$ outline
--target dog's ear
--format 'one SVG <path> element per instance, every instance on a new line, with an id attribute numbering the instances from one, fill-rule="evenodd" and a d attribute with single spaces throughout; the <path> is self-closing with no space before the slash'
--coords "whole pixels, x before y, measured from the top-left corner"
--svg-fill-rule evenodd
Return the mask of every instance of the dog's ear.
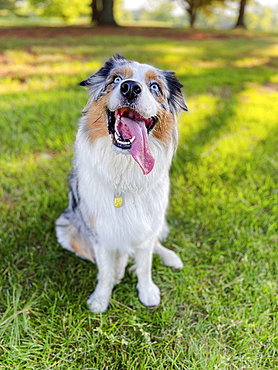
<path id="1" fill-rule="evenodd" d="M 181 89 L 183 86 L 178 80 L 173 72 L 169 71 L 164 71 L 164 76 L 165 76 L 169 92 L 169 104 L 171 112 L 176 115 L 180 113 L 181 109 L 182 110 L 188 111 L 188 108 L 185 102 L 184 97 L 181 91 Z"/>
<path id="2" fill-rule="evenodd" d="M 110 58 L 105 62 L 104 66 L 93 75 L 79 84 L 81 86 L 83 86 L 88 89 L 91 95 L 93 95 L 93 99 L 96 100 L 100 97 L 106 86 L 107 77 L 108 77 L 111 71 L 116 65 L 120 65 L 125 63 L 127 60 L 122 56 L 118 54 L 116 54 Z"/>

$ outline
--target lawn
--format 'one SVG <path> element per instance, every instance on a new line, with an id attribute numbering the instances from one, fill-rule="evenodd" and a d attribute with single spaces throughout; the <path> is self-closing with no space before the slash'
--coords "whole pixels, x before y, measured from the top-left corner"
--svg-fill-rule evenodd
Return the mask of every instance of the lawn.
<path id="1" fill-rule="evenodd" d="M 278 247 L 278 149 L 278 35 L 225 33 L 204 37 L 154 38 L 132 35 L 102 34 L 40 38 L 0 37 L 0 199 L 1 228 L 0 233 L 0 369 L 223 369 L 278 369 Z M 171 193 L 168 217 L 171 230 L 166 246 L 175 250 L 184 261 L 184 270 L 175 271 L 161 264 L 158 257 L 154 256 L 153 275 L 155 283 L 161 288 L 162 302 L 157 308 L 145 308 L 137 299 L 136 278 L 128 270 L 123 280 L 114 290 L 109 311 L 100 315 L 92 314 L 85 305 L 96 284 L 97 269 L 95 265 L 79 258 L 60 247 L 55 238 L 54 221 L 67 205 L 67 180 L 70 170 L 78 118 L 87 98 L 87 93 L 77 84 L 101 66 L 105 59 L 117 52 L 128 58 L 175 71 L 183 86 L 190 113 L 181 113 L 179 148 L 171 169 Z"/>

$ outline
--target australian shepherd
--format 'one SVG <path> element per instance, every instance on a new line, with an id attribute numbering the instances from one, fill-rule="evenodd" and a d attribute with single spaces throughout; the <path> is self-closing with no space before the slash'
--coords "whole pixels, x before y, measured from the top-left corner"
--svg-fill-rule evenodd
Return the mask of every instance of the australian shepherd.
<path id="1" fill-rule="evenodd" d="M 95 290 L 86 302 L 94 313 L 104 312 L 108 306 L 113 287 L 123 279 L 129 256 L 135 259 L 135 269 L 138 280 L 137 287 L 141 303 L 146 306 L 157 306 L 160 302 L 160 290 L 153 281 L 151 272 L 153 252 L 158 254 L 166 265 L 180 270 L 184 265 L 175 252 L 162 246 L 160 241 L 166 238 L 168 230 L 165 216 L 168 204 L 170 180 L 169 171 L 178 140 L 177 115 L 182 110 L 188 111 L 181 90 L 182 86 L 172 72 L 158 69 L 146 64 L 130 61 L 119 55 L 115 55 L 109 59 L 99 71 L 81 83 L 89 92 L 89 98 L 80 121 L 76 140 L 74 161 L 69 183 L 69 206 L 56 221 L 56 230 L 58 241 L 63 247 L 81 257 L 96 263 L 98 268 L 98 280 Z"/>

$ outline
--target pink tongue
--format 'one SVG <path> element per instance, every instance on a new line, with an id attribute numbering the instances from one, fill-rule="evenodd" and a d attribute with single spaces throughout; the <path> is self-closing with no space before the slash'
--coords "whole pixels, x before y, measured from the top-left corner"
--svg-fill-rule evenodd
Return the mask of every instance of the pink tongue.
<path id="1" fill-rule="evenodd" d="M 129 130 L 130 134 L 129 137 L 124 137 L 127 135 L 123 135 L 124 139 L 135 137 L 134 141 L 131 148 L 131 154 L 134 159 L 139 165 L 142 169 L 144 174 L 148 174 L 153 169 L 155 160 L 148 143 L 148 138 L 147 131 L 144 120 L 133 120 L 126 117 L 122 117 L 120 122 L 119 127 L 122 126 L 122 133 L 123 133 Z"/>

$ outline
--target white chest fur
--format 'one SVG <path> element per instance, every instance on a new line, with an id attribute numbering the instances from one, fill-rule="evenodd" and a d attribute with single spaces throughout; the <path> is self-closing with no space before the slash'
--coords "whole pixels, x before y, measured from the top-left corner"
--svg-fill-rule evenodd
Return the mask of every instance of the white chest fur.
<path id="1" fill-rule="evenodd" d="M 164 145 L 150 136 L 150 146 L 155 158 L 155 167 L 148 175 L 144 175 L 139 166 L 130 155 L 116 154 L 111 148 L 111 138 L 107 136 L 96 140 L 92 146 L 88 138 L 84 140 L 85 132 L 80 128 L 77 136 L 75 166 L 80 180 L 79 185 L 79 191 L 82 205 L 93 222 L 101 244 L 110 249 L 121 249 L 129 253 L 146 239 L 153 235 L 158 235 L 162 226 L 168 202 L 169 186 L 169 172 L 173 151 L 171 147 L 166 149 Z M 115 194 L 122 194 L 124 198 L 124 205 L 119 208 L 115 207 L 114 200 Z"/>

